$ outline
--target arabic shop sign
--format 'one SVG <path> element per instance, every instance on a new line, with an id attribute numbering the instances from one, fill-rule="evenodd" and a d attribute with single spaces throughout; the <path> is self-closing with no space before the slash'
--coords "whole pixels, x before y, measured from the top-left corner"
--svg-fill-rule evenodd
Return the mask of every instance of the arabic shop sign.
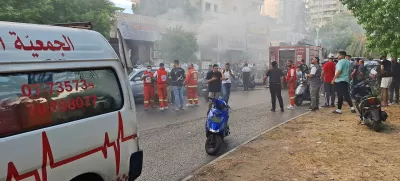
<path id="1" fill-rule="evenodd" d="M 219 48 L 222 49 L 240 50 L 246 50 L 246 38 L 241 36 L 219 36 Z"/>
<path id="2" fill-rule="evenodd" d="M 269 45 L 268 38 L 267 36 L 257 35 L 247 35 L 247 48 L 252 49 L 266 49 Z"/>
<path id="3" fill-rule="evenodd" d="M 122 21 L 118 21 L 118 27 L 124 39 L 129 39 L 133 40 L 146 41 L 154 42 L 154 41 L 158 40 L 160 35 L 158 31 L 154 31 L 155 28 L 153 26 L 144 24 L 132 24 L 128 22 Z"/>

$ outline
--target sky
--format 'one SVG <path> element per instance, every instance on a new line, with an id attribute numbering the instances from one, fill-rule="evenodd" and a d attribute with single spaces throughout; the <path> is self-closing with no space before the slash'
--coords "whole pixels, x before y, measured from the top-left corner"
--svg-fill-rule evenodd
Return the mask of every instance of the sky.
<path id="1" fill-rule="evenodd" d="M 132 14 L 131 5 L 132 7 L 132 2 L 129 0 L 111 0 L 111 2 L 112 2 L 118 7 L 126 9 L 124 11 L 124 13 L 127 13 Z"/>

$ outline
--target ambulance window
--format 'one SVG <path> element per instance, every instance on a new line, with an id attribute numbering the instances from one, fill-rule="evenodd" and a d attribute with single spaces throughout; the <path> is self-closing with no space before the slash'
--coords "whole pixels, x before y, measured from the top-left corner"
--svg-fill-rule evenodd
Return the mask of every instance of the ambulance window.
<path id="1" fill-rule="evenodd" d="M 8 74 L 0 74 L 0 138 L 50 126 L 60 124 L 116 111 L 122 108 L 123 104 L 123 98 L 120 85 L 116 74 L 113 69 L 105 68 L 101 69 L 49 71 L 35 72 L 27 72 Z"/>

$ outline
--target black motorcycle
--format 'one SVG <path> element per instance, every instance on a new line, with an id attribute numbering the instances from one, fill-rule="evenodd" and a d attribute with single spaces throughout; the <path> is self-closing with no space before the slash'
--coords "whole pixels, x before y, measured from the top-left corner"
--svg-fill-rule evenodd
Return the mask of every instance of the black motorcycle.
<path id="1" fill-rule="evenodd" d="M 368 127 L 373 129 L 377 132 L 379 132 L 383 129 L 383 125 L 382 122 L 386 121 L 388 117 L 388 114 L 384 111 L 381 110 L 381 103 L 380 99 L 376 96 L 372 94 L 372 90 L 370 86 L 368 81 L 361 81 L 361 82 L 354 86 L 354 87 L 351 91 L 351 97 L 355 100 L 355 104 L 357 109 L 360 114 L 360 118 L 362 122 L 368 126 Z"/>

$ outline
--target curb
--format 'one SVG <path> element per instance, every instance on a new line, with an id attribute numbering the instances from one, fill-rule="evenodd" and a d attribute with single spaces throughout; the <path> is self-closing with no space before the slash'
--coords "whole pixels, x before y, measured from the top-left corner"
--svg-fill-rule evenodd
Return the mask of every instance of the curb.
<path id="1" fill-rule="evenodd" d="M 262 135 L 278 127 L 291 121 L 307 114 L 311 112 L 309 111 L 306 112 L 299 115 L 289 119 L 283 122 L 268 129 L 244 142 L 239 145 L 235 147 L 229 151 L 220 156 L 203 166 L 198 169 L 188 176 L 181 180 L 182 181 L 187 181 L 192 178 L 194 177 L 194 173 L 210 165 L 215 163 L 223 158 L 227 156 L 231 153 L 235 151 L 240 147 L 247 144 L 252 141 L 253 141 Z"/>

